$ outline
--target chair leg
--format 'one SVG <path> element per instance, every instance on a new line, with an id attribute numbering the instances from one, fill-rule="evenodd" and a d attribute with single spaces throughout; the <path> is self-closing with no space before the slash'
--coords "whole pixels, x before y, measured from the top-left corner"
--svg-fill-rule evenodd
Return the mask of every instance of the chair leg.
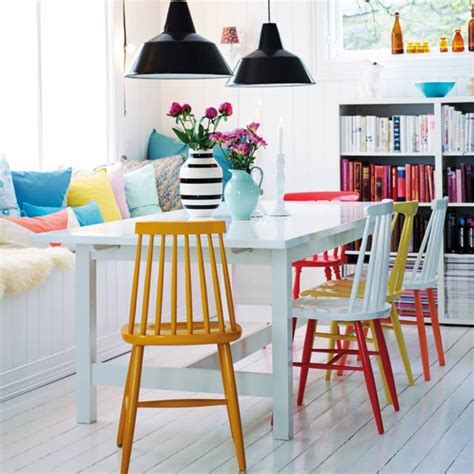
<path id="1" fill-rule="evenodd" d="M 119 422 L 117 436 L 117 447 L 122 447 L 123 439 L 123 434 L 126 415 L 126 408 L 129 402 L 129 394 L 128 394 L 130 383 L 130 375 L 133 362 L 133 357 L 135 352 L 132 349 L 130 356 L 130 358 L 124 390 L 122 402 Z"/>
<path id="2" fill-rule="evenodd" d="M 341 267 L 339 266 L 334 266 L 333 269 L 333 271 L 335 275 L 335 279 L 337 280 L 341 280 Z"/>
<path id="3" fill-rule="evenodd" d="M 240 471 L 246 471 L 246 466 L 245 453 L 240 413 L 239 404 L 236 386 L 233 364 L 230 346 L 227 342 L 227 344 L 218 345 L 218 349 L 221 354 L 220 356 L 222 361 L 221 372 L 223 380 L 224 388 L 226 394 L 228 407 L 229 421 L 234 442 L 239 468 Z"/>
<path id="4" fill-rule="evenodd" d="M 331 268 L 328 266 L 326 266 L 324 271 L 325 273 L 326 280 L 328 281 L 332 280 L 332 275 Z"/>
<path id="5" fill-rule="evenodd" d="M 364 376 L 376 424 L 379 434 L 383 434 L 384 430 L 375 382 L 364 334 L 362 325 L 360 321 L 355 321 L 355 327 L 356 333 Z"/>
<path id="6" fill-rule="evenodd" d="M 423 371 L 425 381 L 430 381 L 430 370 L 428 349 L 426 331 L 424 320 L 423 308 L 421 299 L 421 295 L 419 290 L 414 290 L 414 294 L 416 311 L 416 319 L 418 332 L 419 344 L 420 352 L 422 361 Z"/>
<path id="7" fill-rule="evenodd" d="M 384 363 L 381 348 L 380 350 L 379 338 L 376 333 L 375 325 L 375 321 L 370 321 L 370 328 L 372 335 L 373 343 L 375 350 L 380 353 L 377 357 L 377 362 L 379 369 L 384 390 L 385 399 L 388 404 L 393 404 L 391 393 L 388 382 Z M 367 332 L 364 331 L 365 336 L 367 339 Z M 369 328 L 364 327 L 365 331 Z M 379 323 L 380 326 L 380 320 Z"/>
<path id="8" fill-rule="evenodd" d="M 292 341 L 294 341 L 295 333 L 297 325 L 297 319 L 296 317 L 292 317 Z"/>
<path id="9" fill-rule="evenodd" d="M 218 348 L 219 364 L 220 370 L 221 368 L 221 373 L 223 385 L 224 396 L 227 401 L 229 397 L 227 386 L 223 373 L 225 365 L 223 350 L 222 346 L 218 344 L 217 346 Z M 231 414 L 229 406 L 227 403 L 226 407 L 229 421 L 231 418 Z M 232 439 L 233 438 L 235 444 L 234 432 L 231 428 Z"/>
<path id="10" fill-rule="evenodd" d="M 351 343 L 352 342 L 348 340 L 344 340 L 342 346 L 342 350 L 346 350 L 350 349 Z M 353 330 L 354 329 L 352 325 L 348 324 L 347 325 L 345 331 L 346 336 L 350 335 Z M 347 360 L 347 355 L 345 355 L 341 358 L 340 363 L 341 365 L 345 365 Z M 344 373 L 344 369 L 338 369 L 336 373 L 337 373 L 338 376 L 342 376 Z"/>
<path id="11" fill-rule="evenodd" d="M 299 298 L 300 293 L 300 289 L 301 279 L 302 268 L 297 266 L 296 268 L 295 266 L 295 276 L 293 288 L 293 299 L 295 299 Z"/>
<path id="12" fill-rule="evenodd" d="M 126 407 L 126 417 L 124 425 L 122 454 L 121 467 L 121 474 L 127 474 L 129 469 L 130 460 L 134 434 L 140 386 L 143 360 L 144 346 L 134 346 L 133 351 L 134 353 L 132 357 L 133 363 L 130 374 L 129 401 Z"/>
<path id="13" fill-rule="evenodd" d="M 402 360 L 406 374 L 409 385 L 414 385 L 414 379 L 409 358 L 408 352 L 405 341 L 397 311 L 395 304 L 392 303 L 392 308 L 390 317 L 391 321 L 394 331 L 399 351 L 401 355 Z"/>
<path id="14" fill-rule="evenodd" d="M 332 336 L 328 341 L 328 349 L 334 349 L 336 345 L 336 342 L 338 330 L 338 323 L 334 321 L 331 321 L 330 326 L 329 335 L 330 333 L 333 337 Z M 328 381 L 331 379 L 331 373 L 332 371 L 328 369 L 329 370 L 326 370 L 325 380 Z M 334 355 L 335 354 L 332 354 L 328 353 L 327 358 L 328 363 L 330 360 Z"/>
<path id="15" fill-rule="evenodd" d="M 438 314 L 434 297 L 434 293 L 432 288 L 428 288 L 427 291 L 428 300 L 430 312 L 430 316 L 435 343 L 437 353 L 440 367 L 445 365 L 445 358 L 442 339 L 438 318 Z"/>
<path id="16" fill-rule="evenodd" d="M 300 372 L 300 376 L 298 392 L 297 399 L 297 405 L 300 406 L 303 404 L 304 393 L 308 375 L 309 367 L 303 364 L 310 364 L 314 338 L 314 334 L 316 330 L 317 321 L 309 319 L 307 323 L 305 338 L 303 349 L 302 358 L 302 364 Z"/>
<path id="17" fill-rule="evenodd" d="M 373 321 L 372 330 L 374 339 L 377 343 L 378 350 L 380 353 L 380 358 L 383 369 L 384 382 L 388 388 L 391 401 L 395 411 L 399 411 L 399 404 L 393 372 L 391 365 L 389 354 L 380 320 Z"/>

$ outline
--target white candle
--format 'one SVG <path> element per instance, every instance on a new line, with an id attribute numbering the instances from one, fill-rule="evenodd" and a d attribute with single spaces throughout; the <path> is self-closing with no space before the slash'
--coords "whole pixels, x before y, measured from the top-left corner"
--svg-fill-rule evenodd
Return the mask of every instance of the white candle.
<path id="1" fill-rule="evenodd" d="M 278 124 L 278 154 L 282 154 L 283 152 L 283 143 L 282 145 L 283 137 L 283 120 L 281 117 Z"/>
<path id="2" fill-rule="evenodd" d="M 262 116 L 263 104 L 262 99 L 260 96 L 258 99 L 256 115 L 256 122 L 260 124 L 262 123 Z"/>

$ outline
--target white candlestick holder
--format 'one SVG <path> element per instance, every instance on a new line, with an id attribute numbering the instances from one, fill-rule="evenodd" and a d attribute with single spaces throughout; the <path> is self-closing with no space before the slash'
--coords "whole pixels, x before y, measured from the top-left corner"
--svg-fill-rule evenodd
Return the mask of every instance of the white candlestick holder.
<path id="1" fill-rule="evenodd" d="M 275 206 L 268 215 L 279 217 L 284 217 L 289 215 L 289 213 L 285 206 L 284 198 L 285 182 L 285 155 L 282 153 L 278 153 L 276 157 L 275 185 L 276 193 Z"/>

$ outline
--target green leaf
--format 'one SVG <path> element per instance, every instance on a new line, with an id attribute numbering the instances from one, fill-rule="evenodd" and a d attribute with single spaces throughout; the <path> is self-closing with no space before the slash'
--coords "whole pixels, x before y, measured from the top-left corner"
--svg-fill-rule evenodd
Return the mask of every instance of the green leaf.
<path id="1" fill-rule="evenodd" d="M 184 143 L 187 144 L 190 142 L 190 138 L 187 133 L 186 133 L 179 129 L 175 127 L 172 128 L 172 129 L 180 140 Z"/>

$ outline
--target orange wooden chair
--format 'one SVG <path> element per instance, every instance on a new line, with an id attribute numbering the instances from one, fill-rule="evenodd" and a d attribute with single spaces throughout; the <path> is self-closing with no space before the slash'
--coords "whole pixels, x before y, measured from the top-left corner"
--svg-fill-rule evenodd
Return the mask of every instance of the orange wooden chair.
<path id="1" fill-rule="evenodd" d="M 131 357 L 124 392 L 117 438 L 117 445 L 122 448 L 121 473 L 128 473 L 136 420 L 137 408 L 160 408 L 226 405 L 240 471 L 244 471 L 246 467 L 243 437 L 230 344 L 241 337 L 241 327 L 236 323 L 229 275 L 223 238 L 226 228 L 224 221 L 171 222 L 138 222 L 135 229 L 138 238 L 130 308 L 129 324 L 122 326 L 121 334 L 124 341 L 132 345 Z M 197 345 L 202 344 L 216 344 L 218 349 L 225 399 L 184 399 L 139 401 L 139 394 L 144 351 L 145 346 Z M 186 318 L 178 322 L 178 238 L 184 241 L 184 279 Z M 166 242 L 168 235 L 172 240 L 171 257 L 170 291 L 171 321 L 162 322 L 165 279 Z M 198 319 L 194 313 L 190 250 L 194 242 L 196 251 L 202 315 Z M 159 238 L 158 277 L 156 290 L 156 304 L 153 311 L 150 307 L 150 297 L 155 245 L 155 236 Z M 140 320 L 136 323 L 137 303 L 139 296 L 141 258 L 146 236 L 148 238 L 146 264 L 142 295 L 142 307 Z M 208 253 L 212 284 L 217 314 L 215 318 L 210 316 L 209 299 L 203 253 Z M 217 243 L 222 270 L 228 318 L 225 317 L 214 243 Z M 207 248 L 203 244 L 201 236 L 205 237 Z M 154 314 L 153 320 L 149 322 L 149 315 Z"/>

